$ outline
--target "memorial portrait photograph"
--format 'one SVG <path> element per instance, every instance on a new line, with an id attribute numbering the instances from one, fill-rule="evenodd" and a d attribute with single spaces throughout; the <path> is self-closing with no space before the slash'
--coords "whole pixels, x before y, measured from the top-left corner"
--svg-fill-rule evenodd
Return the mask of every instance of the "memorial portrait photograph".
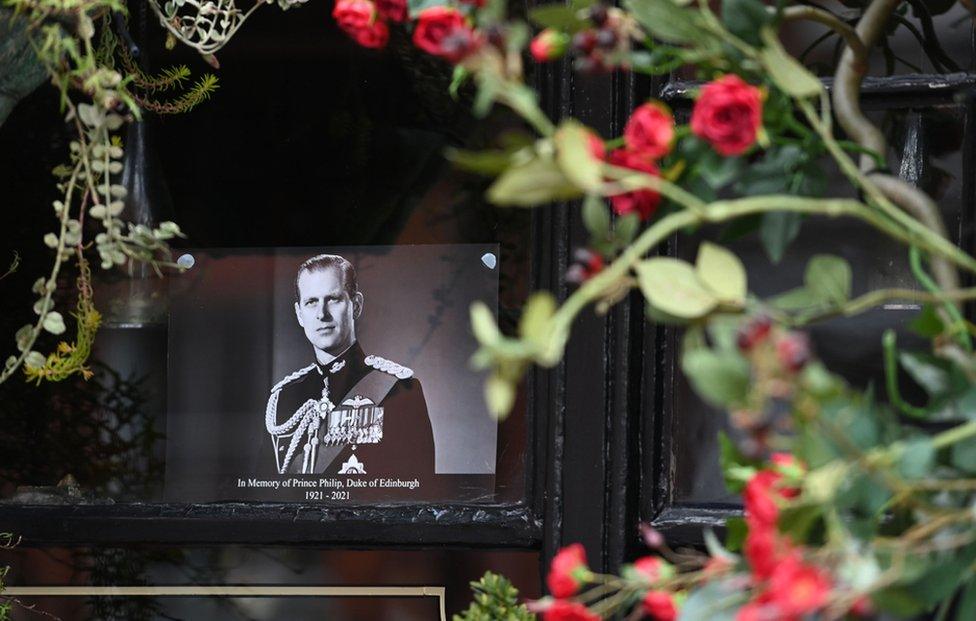
<path id="1" fill-rule="evenodd" d="M 468 360 L 477 346 L 469 326 L 469 307 L 477 300 L 498 307 L 497 246 L 481 244 L 416 246 L 206 251 L 186 253 L 193 266 L 171 287 L 170 302 L 165 497 L 170 500 L 200 502 L 227 500 L 348 503 L 393 501 L 490 499 L 493 491 L 498 428 L 484 406 L 481 377 L 469 368 Z"/>

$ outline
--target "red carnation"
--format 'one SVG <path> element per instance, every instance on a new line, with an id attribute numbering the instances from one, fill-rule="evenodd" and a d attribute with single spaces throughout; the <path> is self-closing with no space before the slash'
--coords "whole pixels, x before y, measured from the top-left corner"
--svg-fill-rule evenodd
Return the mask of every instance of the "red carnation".
<path id="1" fill-rule="evenodd" d="M 640 576 L 644 578 L 652 585 L 660 580 L 671 578 L 674 574 L 674 568 L 670 564 L 658 557 L 654 556 L 646 556 L 636 560 L 633 564 L 633 568 Z"/>
<path id="2" fill-rule="evenodd" d="M 600 621 L 600 616 L 591 612 L 584 606 L 577 602 L 571 602 L 563 600 L 555 600 L 543 613 L 543 621 Z"/>
<path id="3" fill-rule="evenodd" d="M 547 580 L 547 584 L 552 595 L 557 598 L 565 598 L 574 595 L 587 579 L 589 572 L 586 559 L 585 550 L 581 544 L 576 543 L 562 548 L 553 558 Z"/>
<path id="4" fill-rule="evenodd" d="M 378 19 L 376 7 L 371 0 L 337 0 L 332 14 L 340 28 L 359 44 L 365 47 L 378 49 L 384 47 L 388 41 L 389 31 L 386 23 Z"/>
<path id="5" fill-rule="evenodd" d="M 637 213 L 642 221 L 649 219 L 655 212 L 660 203 L 660 195 L 655 191 L 648 189 L 641 189 L 628 192 L 611 197 L 611 202 L 614 212 L 619 215 L 625 215 L 631 213 Z M 651 159 L 641 154 L 625 149 L 618 149 L 610 153 L 609 161 L 612 165 L 648 173 L 654 176 L 659 176 L 659 169 Z"/>
<path id="6" fill-rule="evenodd" d="M 628 149 L 654 159 L 658 159 L 669 153 L 674 137 L 674 119 L 671 113 L 663 104 L 656 102 L 650 102 L 642 105 L 633 112 L 624 129 L 624 140 Z"/>
<path id="7" fill-rule="evenodd" d="M 721 77 L 705 85 L 701 90 L 692 112 L 691 129 L 694 134 L 709 142 L 716 152 L 724 156 L 732 156 L 742 154 L 755 142 L 762 119 L 762 93 L 759 88 L 748 84 L 736 75 L 730 74 Z"/>
<path id="8" fill-rule="evenodd" d="M 656 621 L 674 621 L 677 617 L 677 608 L 672 594 L 665 591 L 656 591 L 652 590 L 645 595 L 642 601 L 642 607 L 644 612 Z"/>
<path id="9" fill-rule="evenodd" d="M 828 602 L 832 586 L 832 581 L 826 572 L 815 566 L 803 562 L 799 555 L 795 553 L 788 556 L 780 562 L 769 580 L 768 596 L 786 616 L 798 616 L 813 612 L 822 607 Z"/>
<path id="10" fill-rule="evenodd" d="M 534 59 L 538 62 L 545 62 L 554 60 L 563 56 L 567 49 L 569 41 L 569 36 L 557 30 L 551 28 L 547 28 L 534 37 L 529 46 L 530 52 Z"/>
<path id="11" fill-rule="evenodd" d="M 378 13 L 388 19 L 395 22 L 403 22 L 407 20 L 408 14 L 408 8 L 406 0 L 375 0 Z"/>
<path id="12" fill-rule="evenodd" d="M 454 63 L 458 62 L 474 51 L 480 46 L 481 38 L 472 30 L 459 10 L 440 5 L 425 9 L 419 14 L 413 36 L 414 44 L 423 51 Z"/>

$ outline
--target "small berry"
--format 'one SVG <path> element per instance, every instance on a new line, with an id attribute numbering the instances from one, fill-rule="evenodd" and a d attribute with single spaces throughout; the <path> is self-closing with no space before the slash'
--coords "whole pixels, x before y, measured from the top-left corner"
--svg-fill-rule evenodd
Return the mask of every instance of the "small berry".
<path id="1" fill-rule="evenodd" d="M 576 33 L 573 37 L 572 42 L 572 46 L 575 51 L 584 54 L 589 54 L 594 50 L 596 43 L 596 36 L 594 30 L 583 30 Z"/>
<path id="2" fill-rule="evenodd" d="M 486 40 L 493 46 L 500 49 L 504 49 L 506 42 L 506 30 L 502 24 L 492 24 L 485 29 Z"/>
<path id="3" fill-rule="evenodd" d="M 596 46 L 601 49 L 611 49 L 617 44 L 617 35 L 615 31 L 609 28 L 605 28 L 598 31 L 595 38 Z"/>
<path id="4" fill-rule="evenodd" d="M 740 350 L 745 351 L 749 351 L 765 339 L 770 333 L 772 326 L 771 320 L 765 316 L 758 316 L 741 326 L 737 335 L 737 344 Z"/>
<path id="5" fill-rule="evenodd" d="M 810 352 L 809 341 L 805 334 L 792 332 L 780 338 L 776 343 L 776 352 L 780 363 L 792 372 L 796 372 L 803 368 L 810 358 Z"/>

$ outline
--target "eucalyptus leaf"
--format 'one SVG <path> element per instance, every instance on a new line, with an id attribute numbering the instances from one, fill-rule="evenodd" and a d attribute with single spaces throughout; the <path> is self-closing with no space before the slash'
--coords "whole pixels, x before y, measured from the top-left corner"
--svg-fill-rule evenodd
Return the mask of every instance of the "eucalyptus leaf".
<path id="1" fill-rule="evenodd" d="M 66 328 L 62 315 L 57 311 L 49 311 L 44 317 L 42 324 L 43 328 L 53 334 L 58 335 L 65 332 Z"/>
<path id="2" fill-rule="evenodd" d="M 484 345 L 492 345 L 501 339 L 501 334 L 497 327 L 494 315 L 485 303 L 478 301 L 472 304 L 470 310 L 472 329 L 475 336 L 478 342 Z"/>
<path id="3" fill-rule="evenodd" d="M 758 47 L 762 44 L 759 34 L 764 26 L 772 23 L 774 16 L 760 0 L 722 0 L 722 21 L 730 32 L 749 44 Z"/>
<path id="4" fill-rule="evenodd" d="M 555 298 L 549 292 L 541 291 L 531 295 L 525 304 L 519 325 L 519 333 L 522 338 L 531 342 L 544 345 L 548 337 L 550 321 L 557 307 Z"/>
<path id="5" fill-rule="evenodd" d="M 553 3 L 539 6 L 532 9 L 528 12 L 528 19 L 540 28 L 552 28 L 569 34 L 573 34 L 592 25 L 588 20 L 580 18 L 577 14 L 577 9 L 560 3 Z"/>
<path id="6" fill-rule="evenodd" d="M 713 38 L 703 23 L 703 19 L 698 12 L 681 7 L 672 0 L 625 0 L 624 7 L 631 11 L 641 26 L 657 39 L 670 43 L 696 43 L 700 44 Z"/>
<path id="7" fill-rule="evenodd" d="M 511 409 L 514 403 L 516 391 L 515 385 L 497 373 L 490 373 L 485 384 L 485 395 L 486 401 L 490 414 L 497 419 L 501 419 L 507 416 Z"/>
<path id="8" fill-rule="evenodd" d="M 538 157 L 524 164 L 509 168 L 488 188 L 487 195 L 490 202 L 501 205 L 532 207 L 546 203 L 577 198 L 582 192 L 570 182 L 553 159 Z"/>
<path id="9" fill-rule="evenodd" d="M 658 257 L 643 261 L 635 267 L 639 285 L 644 295 L 651 305 L 675 317 L 686 319 L 702 317 L 712 310 L 718 304 L 718 300 L 700 281 L 693 267 L 686 262 L 671 258 Z"/>
<path id="10" fill-rule="evenodd" d="M 686 351 L 682 357 L 682 369 L 695 391 L 705 401 L 716 408 L 728 408 L 741 403 L 747 395 L 750 381 L 750 367 L 747 361 L 737 354 L 732 352 L 717 353 L 707 349 L 696 349 L 691 351 Z"/>
<path id="11" fill-rule="evenodd" d="M 760 227 L 760 239 L 767 254 L 773 263 L 779 263 L 788 247 L 799 233 L 802 220 L 801 214 L 794 212 L 770 212 L 763 215 Z"/>
<path id="12" fill-rule="evenodd" d="M 745 267 L 735 254 L 720 246 L 704 241 L 699 247 L 695 269 L 700 280 L 719 300 L 740 305 L 744 303 L 747 293 L 747 277 Z"/>
<path id="13" fill-rule="evenodd" d="M 599 163 L 591 153 L 590 146 L 590 130 L 574 122 L 565 122 L 556 132 L 554 138 L 556 149 L 556 160 L 565 177 L 584 192 L 594 192 L 602 186 L 602 177 Z"/>
<path id="14" fill-rule="evenodd" d="M 611 220 L 609 211 L 603 199 L 597 195 L 590 194 L 584 199 L 582 207 L 582 216 L 584 224 L 592 237 L 596 240 L 605 240 L 609 235 Z"/>
<path id="15" fill-rule="evenodd" d="M 805 273 L 805 283 L 807 288 L 824 299 L 837 304 L 842 304 L 850 298 L 852 284 L 852 272 L 848 263 L 842 258 L 831 255 L 815 255 L 808 263 Z"/>
<path id="16" fill-rule="evenodd" d="M 818 95 L 823 89 L 821 82 L 795 59 L 785 51 L 772 28 L 762 28 L 761 35 L 762 41 L 765 45 L 759 54 L 760 60 L 774 84 L 783 91 L 796 98 L 809 98 Z"/>

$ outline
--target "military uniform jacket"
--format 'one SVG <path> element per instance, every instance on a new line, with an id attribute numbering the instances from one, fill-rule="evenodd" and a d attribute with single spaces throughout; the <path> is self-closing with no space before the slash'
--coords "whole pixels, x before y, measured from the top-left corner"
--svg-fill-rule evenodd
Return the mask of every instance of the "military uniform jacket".
<path id="1" fill-rule="evenodd" d="M 432 481 L 434 470 L 434 444 L 431 425 L 420 381 L 413 377 L 410 369 L 376 356 L 366 356 L 357 342 L 328 365 L 312 364 L 289 375 L 272 388 L 266 411 L 265 463 L 278 474 L 308 474 L 332 476 L 360 475 Z"/>

